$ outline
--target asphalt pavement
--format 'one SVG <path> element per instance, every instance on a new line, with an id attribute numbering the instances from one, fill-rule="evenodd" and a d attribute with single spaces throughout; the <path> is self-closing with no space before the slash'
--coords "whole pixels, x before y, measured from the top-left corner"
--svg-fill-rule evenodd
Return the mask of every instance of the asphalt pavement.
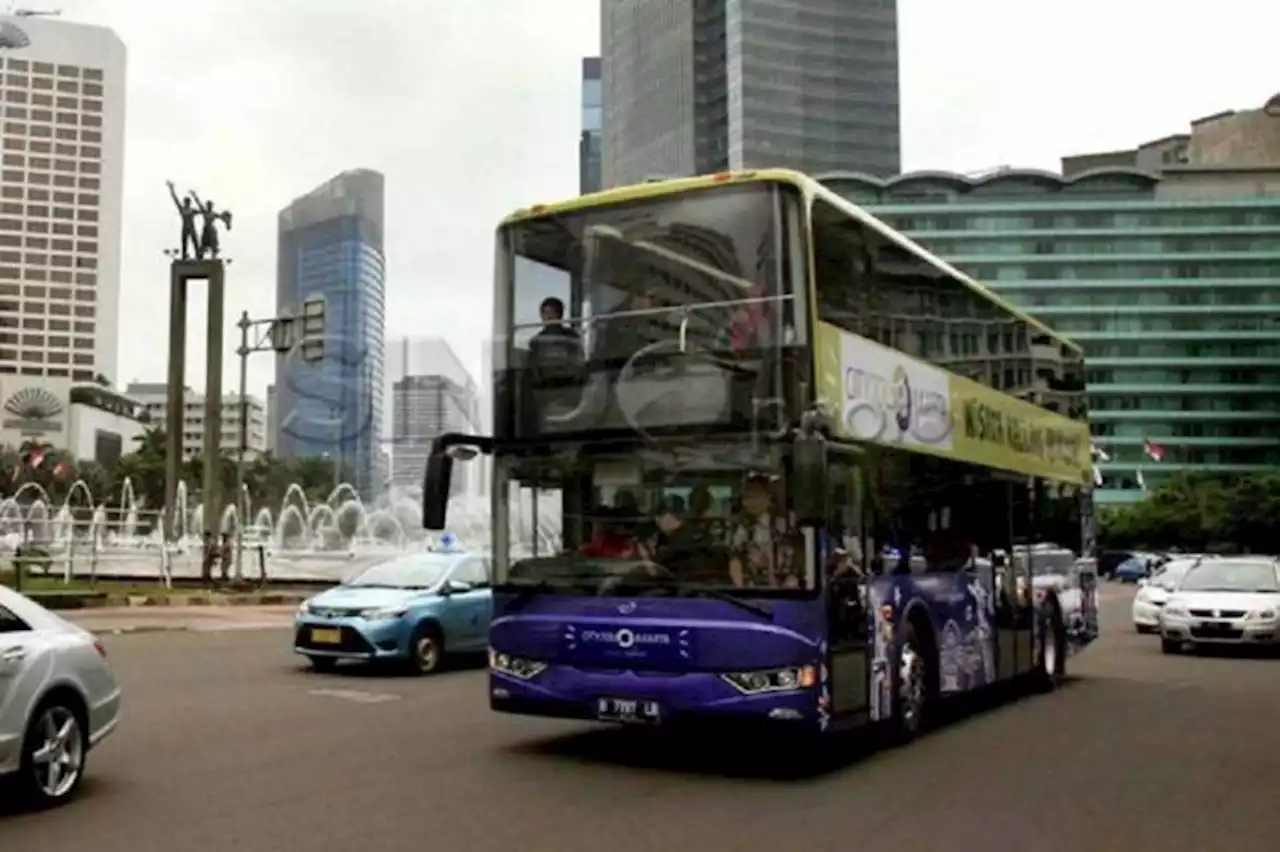
<path id="1" fill-rule="evenodd" d="M 487 711 L 484 672 L 466 667 L 427 679 L 367 673 L 315 676 L 291 657 L 288 633 L 280 630 L 168 633 L 107 638 L 109 653 L 127 690 L 127 717 L 121 730 L 94 753 L 81 799 L 54 813 L 0 815 L 0 849 L 22 852 L 183 850 L 187 852 L 350 852 L 358 849 L 469 852 L 696 850 L 987 852 L 1275 849 L 1280 826 L 1280 659 L 1230 657 L 1165 657 L 1154 638 L 1134 634 L 1127 621 L 1129 592 L 1107 586 L 1103 602 L 1104 638 L 1072 662 L 1073 681 L 1051 695 L 1024 698 L 957 720 L 904 749 L 848 748 L 824 772 L 794 777 L 755 757 L 756 745 L 672 741 L 583 724 L 500 716 Z"/>

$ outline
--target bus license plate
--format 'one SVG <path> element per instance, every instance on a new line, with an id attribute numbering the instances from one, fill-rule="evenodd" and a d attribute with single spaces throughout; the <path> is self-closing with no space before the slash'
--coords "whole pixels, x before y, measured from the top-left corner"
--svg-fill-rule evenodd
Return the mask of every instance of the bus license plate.
<path id="1" fill-rule="evenodd" d="M 598 699 L 597 706 L 597 717 L 602 720 L 630 723 L 657 723 L 660 719 L 661 712 L 658 702 L 646 700 L 603 697 Z"/>

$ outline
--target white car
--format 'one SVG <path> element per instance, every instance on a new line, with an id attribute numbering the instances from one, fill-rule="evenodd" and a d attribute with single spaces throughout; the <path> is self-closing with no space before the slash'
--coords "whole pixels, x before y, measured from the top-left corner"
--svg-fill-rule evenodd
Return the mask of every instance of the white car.
<path id="1" fill-rule="evenodd" d="M 1171 560 L 1160 567 L 1152 577 L 1139 580 L 1139 590 L 1133 601 L 1132 610 L 1133 624 L 1138 633 L 1157 633 L 1160 626 L 1160 613 L 1179 582 L 1186 573 L 1200 561 L 1200 557 L 1195 558 L 1178 558 Z"/>
<path id="2" fill-rule="evenodd" d="M 52 613 L 18 593 L 0 585 L 0 782 L 13 786 L 23 803 L 39 809 L 63 803 L 74 794 L 83 776 L 89 751 L 114 730 L 120 720 L 121 690 L 105 659 L 106 651 L 92 634 Z"/>
<path id="3" fill-rule="evenodd" d="M 1163 607 L 1160 620 L 1162 650 L 1168 654 L 1178 653 L 1188 646 L 1211 645 L 1263 646 L 1280 647 L 1280 561 L 1273 557 L 1257 557 L 1211 558 L 1202 560 L 1185 574 Z"/>

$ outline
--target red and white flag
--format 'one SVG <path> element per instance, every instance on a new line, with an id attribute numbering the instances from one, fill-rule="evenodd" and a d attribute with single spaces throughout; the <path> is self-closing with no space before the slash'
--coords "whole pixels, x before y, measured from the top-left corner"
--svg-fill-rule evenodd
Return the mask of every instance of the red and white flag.
<path id="1" fill-rule="evenodd" d="M 1165 451 L 1162 446 L 1147 438 L 1145 439 L 1144 452 L 1154 461 L 1159 462 L 1164 458 Z"/>
<path id="2" fill-rule="evenodd" d="M 37 450 L 32 450 L 28 457 L 28 464 L 33 469 L 39 469 L 43 463 L 45 456 L 45 451 L 42 449 L 35 449 Z"/>

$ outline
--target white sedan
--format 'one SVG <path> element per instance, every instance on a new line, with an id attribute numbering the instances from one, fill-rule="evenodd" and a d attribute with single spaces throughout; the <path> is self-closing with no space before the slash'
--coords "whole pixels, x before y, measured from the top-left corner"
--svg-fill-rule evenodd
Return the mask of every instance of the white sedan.
<path id="1" fill-rule="evenodd" d="M 74 794 L 83 776 L 88 752 L 115 729 L 120 717 L 121 690 L 105 659 L 106 651 L 92 634 L 52 613 L 22 595 L 0 585 L 0 780 L 13 787 L 24 804 L 39 808 L 61 804 Z"/>
<path id="2" fill-rule="evenodd" d="M 1183 558 L 1172 560 L 1160 567 L 1152 577 L 1139 580 L 1139 589 L 1132 606 L 1133 627 L 1140 633 L 1154 633 L 1159 631 L 1161 613 L 1170 596 L 1183 576 L 1200 561 L 1200 558 Z"/>
<path id="3" fill-rule="evenodd" d="M 1162 649 L 1165 653 L 1180 653 L 1184 648 L 1208 645 L 1239 645 L 1280 647 L 1280 562 L 1271 556 L 1204 559 L 1185 574 L 1164 606 L 1160 621 Z"/>

